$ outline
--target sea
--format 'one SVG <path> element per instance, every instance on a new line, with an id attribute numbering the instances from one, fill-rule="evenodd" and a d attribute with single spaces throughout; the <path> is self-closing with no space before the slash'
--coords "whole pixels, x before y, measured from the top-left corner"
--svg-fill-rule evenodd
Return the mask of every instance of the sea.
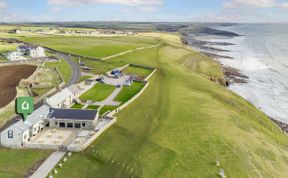
<path id="1" fill-rule="evenodd" d="M 233 67 L 239 70 L 244 74 L 249 77 L 248 83 L 235 83 L 229 86 L 230 89 L 244 98 L 253 104 L 267 115 L 277 120 L 288 124 L 288 24 L 239 24 L 231 26 L 217 28 L 219 29 L 234 32 L 243 36 L 230 38 L 206 37 L 205 40 L 216 42 L 226 42 L 236 44 L 234 45 L 223 46 L 217 45 L 209 45 L 212 47 L 220 49 L 229 50 L 229 52 L 225 51 L 217 51 L 216 53 L 223 56 L 231 56 L 233 59 L 223 57 L 218 60 L 222 63 L 227 66 Z"/>

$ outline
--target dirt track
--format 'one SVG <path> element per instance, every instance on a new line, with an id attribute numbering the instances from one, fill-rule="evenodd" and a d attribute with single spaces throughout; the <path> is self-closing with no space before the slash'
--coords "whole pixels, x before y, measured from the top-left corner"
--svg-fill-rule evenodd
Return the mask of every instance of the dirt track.
<path id="1" fill-rule="evenodd" d="M 13 65 L 9 66 L 0 66 L 0 108 L 4 107 L 5 106 L 11 102 L 15 97 L 17 93 L 16 91 L 16 87 L 17 87 L 21 79 L 28 78 L 29 76 L 33 74 L 37 67 L 36 66 L 28 65 Z"/>

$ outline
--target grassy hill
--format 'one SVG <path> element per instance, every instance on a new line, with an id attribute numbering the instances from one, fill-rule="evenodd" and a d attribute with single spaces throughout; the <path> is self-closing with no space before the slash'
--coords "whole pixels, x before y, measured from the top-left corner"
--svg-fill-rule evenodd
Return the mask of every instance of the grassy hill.
<path id="1" fill-rule="evenodd" d="M 210 80 L 221 80 L 223 76 L 219 65 L 211 60 L 185 47 L 169 42 L 157 48 L 148 49 L 128 54 L 109 60 L 109 63 L 115 66 L 122 65 L 126 63 L 137 63 L 157 67 L 157 72 L 150 80 L 150 85 L 140 98 L 117 115 L 118 122 L 94 142 L 89 148 L 82 152 L 73 154 L 54 177 L 67 177 L 71 178 L 86 177 L 145 177 L 149 178 L 156 177 L 216 177 L 222 167 L 227 177 L 238 178 L 249 177 L 253 178 L 258 177 L 287 177 L 288 151 L 288 139 L 275 124 L 248 102 L 221 86 Z M 107 62 L 98 62 L 98 67 L 107 66 Z M 216 160 L 220 161 L 220 168 L 215 165 Z"/>

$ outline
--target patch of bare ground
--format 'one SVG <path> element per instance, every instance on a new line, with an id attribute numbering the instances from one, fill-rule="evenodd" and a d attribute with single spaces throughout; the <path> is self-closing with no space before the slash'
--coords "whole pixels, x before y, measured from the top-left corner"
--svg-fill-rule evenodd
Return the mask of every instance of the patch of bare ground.
<path id="1" fill-rule="evenodd" d="M 17 93 L 16 88 L 21 80 L 27 78 L 34 73 L 37 67 L 32 65 L 12 65 L 8 66 L 1 66 L 0 69 L 0 109 L 8 104 L 16 97 Z"/>

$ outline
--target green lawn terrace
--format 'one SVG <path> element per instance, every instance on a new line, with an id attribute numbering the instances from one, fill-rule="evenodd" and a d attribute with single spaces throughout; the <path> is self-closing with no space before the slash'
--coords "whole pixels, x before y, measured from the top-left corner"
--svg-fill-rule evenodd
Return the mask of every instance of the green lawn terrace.
<path id="1" fill-rule="evenodd" d="M 139 81 L 144 80 L 152 73 L 155 68 L 143 66 L 134 64 L 131 64 L 129 65 L 121 71 L 124 73 L 124 74 L 133 76 Z"/>
<path id="2" fill-rule="evenodd" d="M 47 47 L 59 51 L 72 54 L 79 55 L 87 57 L 96 58 L 101 58 L 106 57 L 120 53 L 129 50 L 133 50 L 141 47 L 145 47 L 158 44 L 160 42 L 156 39 L 151 37 L 134 37 L 136 36 L 131 37 L 127 36 L 123 37 L 96 37 L 74 36 L 46 36 L 44 37 L 34 37 L 20 38 L 20 40 L 37 45 Z"/>
<path id="3" fill-rule="evenodd" d="M 91 88 L 91 89 L 86 92 L 81 96 L 80 95 L 80 100 L 84 102 L 91 100 L 93 102 L 101 101 L 105 99 L 110 96 L 110 94 L 114 91 L 116 87 L 112 85 L 107 84 L 97 83 L 96 85 Z"/>
<path id="4" fill-rule="evenodd" d="M 132 98 L 138 93 L 140 92 L 145 85 L 147 83 L 139 82 L 133 82 L 132 85 L 128 86 L 124 86 L 119 93 L 115 98 L 114 100 L 120 102 L 122 103 L 120 104 L 123 104 L 130 100 Z"/>

